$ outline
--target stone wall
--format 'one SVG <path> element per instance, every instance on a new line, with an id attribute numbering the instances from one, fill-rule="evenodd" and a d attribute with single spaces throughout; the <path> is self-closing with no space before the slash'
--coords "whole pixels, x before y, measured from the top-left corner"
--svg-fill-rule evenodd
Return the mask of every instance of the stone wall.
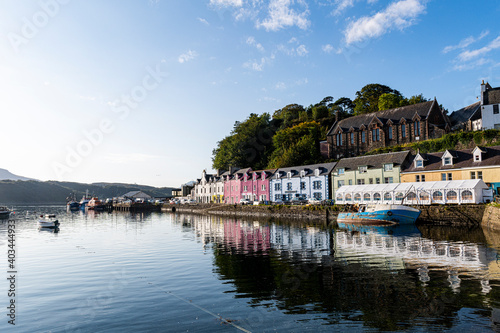
<path id="1" fill-rule="evenodd" d="M 500 230 L 500 207 L 493 206 L 489 204 L 485 210 L 484 215 L 482 221 L 482 226 L 487 228 L 496 230 Z"/>
<path id="2" fill-rule="evenodd" d="M 416 207 L 422 211 L 417 223 L 425 224 L 429 223 L 437 225 L 446 225 L 469 226 L 478 226 L 481 224 L 486 205 L 432 205 L 430 206 L 420 206 Z"/>

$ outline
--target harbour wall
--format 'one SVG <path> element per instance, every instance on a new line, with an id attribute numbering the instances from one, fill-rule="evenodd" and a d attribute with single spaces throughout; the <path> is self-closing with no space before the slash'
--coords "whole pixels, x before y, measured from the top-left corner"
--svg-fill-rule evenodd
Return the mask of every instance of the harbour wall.
<path id="1" fill-rule="evenodd" d="M 342 206 L 251 206 L 216 204 L 199 204 L 195 205 L 165 205 L 163 210 L 173 210 L 184 213 L 205 214 L 210 214 L 222 216 L 258 218 L 270 218 L 314 221 L 328 224 L 335 221 L 341 207 Z M 490 220 L 498 221 L 496 224 L 499 231 L 500 229 L 500 212 L 490 212 L 489 206 L 481 204 L 477 205 L 442 205 L 422 206 L 414 207 L 421 210 L 421 214 L 416 224 L 424 224 L 473 227 L 481 225 L 486 212 L 491 216 Z M 490 215 L 495 213 L 499 215 Z"/>
<path id="2" fill-rule="evenodd" d="M 482 226 L 491 229 L 498 231 L 500 231 L 500 207 L 498 206 L 488 205 L 485 210 L 482 220 Z"/>

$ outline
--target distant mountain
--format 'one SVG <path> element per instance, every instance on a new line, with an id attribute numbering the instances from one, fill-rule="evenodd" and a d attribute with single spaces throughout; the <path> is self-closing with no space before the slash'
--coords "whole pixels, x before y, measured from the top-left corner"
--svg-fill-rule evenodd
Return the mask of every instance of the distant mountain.
<path id="1" fill-rule="evenodd" d="M 8 171 L 8 170 L 0 168 L 0 180 L 20 180 L 24 181 L 29 180 L 33 180 L 35 179 L 19 176 L 15 175 Z"/>
<path id="2" fill-rule="evenodd" d="M 89 195 L 98 197 L 103 199 L 122 196 L 124 194 L 131 191 L 142 191 L 154 197 L 172 197 L 172 188 L 165 187 L 159 188 L 144 185 L 128 184 L 98 183 L 90 184 L 70 182 L 44 181 L 46 182 L 29 180 L 25 181 L 13 180 L 0 180 L 0 204 L 65 204 L 68 197 L 72 197 L 80 200 L 87 191 Z"/>

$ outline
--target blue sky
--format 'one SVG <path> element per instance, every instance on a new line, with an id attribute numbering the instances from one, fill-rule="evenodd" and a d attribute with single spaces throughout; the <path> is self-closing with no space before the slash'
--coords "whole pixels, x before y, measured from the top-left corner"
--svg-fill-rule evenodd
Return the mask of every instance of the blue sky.
<path id="1" fill-rule="evenodd" d="M 500 1 L 432 0 L 204 0 L 119 0 L 100 1 L 54 0 L 26 1 L 3 0 L 0 4 L 0 104 L 2 115 L 0 167 L 17 174 L 42 180 L 127 182 L 157 186 L 176 186 L 199 177 L 203 169 L 211 170 L 211 156 L 217 142 L 230 133 L 235 121 L 242 121 L 251 113 L 272 112 L 288 104 L 297 103 L 306 106 L 320 101 L 326 96 L 354 98 L 357 90 L 370 83 L 385 84 L 409 97 L 421 93 L 428 98 L 435 97 L 450 112 L 475 102 L 483 78 L 495 87 L 500 85 Z"/>

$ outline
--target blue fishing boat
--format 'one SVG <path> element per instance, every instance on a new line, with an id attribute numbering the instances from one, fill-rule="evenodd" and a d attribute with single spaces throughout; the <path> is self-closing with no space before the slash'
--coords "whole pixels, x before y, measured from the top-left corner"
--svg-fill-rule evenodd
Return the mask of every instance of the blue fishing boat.
<path id="1" fill-rule="evenodd" d="M 408 206 L 391 204 L 377 204 L 375 205 L 367 205 L 355 206 L 353 211 L 339 213 L 337 220 L 338 223 L 356 223 L 374 225 L 410 224 L 415 223 L 421 212 L 420 210 Z"/>

